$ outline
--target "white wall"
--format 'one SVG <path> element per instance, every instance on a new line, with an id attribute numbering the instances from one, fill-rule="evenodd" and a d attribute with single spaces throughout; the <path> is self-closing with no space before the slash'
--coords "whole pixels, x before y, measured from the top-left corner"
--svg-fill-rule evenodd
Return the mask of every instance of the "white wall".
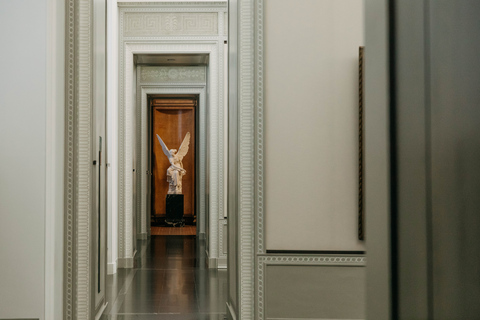
<path id="1" fill-rule="evenodd" d="M 357 240 L 358 174 L 358 47 L 363 45 L 363 0 L 265 0 L 265 182 L 266 248 L 272 250 L 363 250 L 363 244 Z"/>
<path id="2" fill-rule="evenodd" d="M 47 57 L 46 66 L 47 73 L 46 114 L 46 191 L 45 252 L 45 319 L 61 319 L 63 310 L 63 290 L 64 212 L 64 184 L 65 138 L 65 6 L 65 0 L 48 0 L 47 21 L 47 49 L 46 53 Z"/>
<path id="3" fill-rule="evenodd" d="M 0 1 L 0 38 L 2 42 L 0 65 L 0 242 L 0 318 L 37 318 L 44 319 L 45 244 L 46 144 L 46 86 L 47 72 L 46 68 L 47 32 L 47 0 L 26 0 L 22 1 Z"/>
<path id="4" fill-rule="evenodd" d="M 116 273 L 117 269 L 118 249 L 118 127 L 117 129 L 118 117 L 117 105 L 118 103 L 118 9 L 116 1 L 108 1 L 107 4 L 107 164 L 109 162 L 107 183 L 108 187 L 107 192 L 107 218 L 108 222 L 107 233 L 107 270 L 108 274 Z"/>

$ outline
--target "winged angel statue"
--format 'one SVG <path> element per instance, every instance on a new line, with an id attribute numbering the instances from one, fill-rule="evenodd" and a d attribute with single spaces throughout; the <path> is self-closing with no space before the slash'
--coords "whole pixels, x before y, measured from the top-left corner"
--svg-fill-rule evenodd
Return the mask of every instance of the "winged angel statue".
<path id="1" fill-rule="evenodd" d="M 168 149 L 166 145 L 157 133 L 157 137 L 165 155 L 167 156 L 171 165 L 167 170 L 167 180 L 169 184 L 168 194 L 182 194 L 182 177 L 187 173 L 183 168 L 182 160 L 187 153 L 189 148 L 190 138 L 190 132 L 187 132 L 181 145 L 177 153 L 177 149 Z"/>

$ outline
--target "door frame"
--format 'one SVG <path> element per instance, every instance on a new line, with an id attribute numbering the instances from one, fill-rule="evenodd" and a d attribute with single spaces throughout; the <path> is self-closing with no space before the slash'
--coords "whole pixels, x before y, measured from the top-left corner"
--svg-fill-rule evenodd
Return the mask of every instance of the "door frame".
<path id="1" fill-rule="evenodd" d="M 223 250 L 224 226 L 226 222 L 224 215 L 224 167 L 224 135 L 223 84 L 223 55 L 223 43 L 219 43 L 218 40 L 182 40 L 178 39 L 165 42 L 152 42 L 120 41 L 121 46 L 125 50 L 120 52 L 119 65 L 119 79 L 124 79 L 119 86 L 119 106 L 118 129 L 119 133 L 118 146 L 119 155 L 118 178 L 119 183 L 118 230 L 119 248 L 118 266 L 128 268 L 133 266 L 133 245 L 132 240 L 133 209 L 134 205 L 132 199 L 133 186 L 128 174 L 133 168 L 131 155 L 135 144 L 141 143 L 136 135 L 131 122 L 136 118 L 138 127 L 140 118 L 134 97 L 136 87 L 135 54 L 209 54 L 209 64 L 206 70 L 207 105 L 206 123 L 209 129 L 208 136 L 209 148 L 206 152 L 207 164 L 207 177 L 209 193 L 206 202 L 208 217 L 208 240 L 207 247 L 209 268 L 226 267 L 226 255 Z M 136 168 L 136 172 L 146 172 L 138 162 Z M 179 86 L 178 83 L 167 82 L 163 85 Z M 198 84 L 183 84 L 193 86 Z M 140 232 L 146 233 L 146 230 Z"/>
<path id="2" fill-rule="evenodd" d="M 207 156 L 208 161 L 207 176 L 209 193 L 206 203 L 208 211 L 207 244 L 209 259 L 209 267 L 226 267 L 226 255 L 221 247 L 226 221 L 224 216 L 225 206 L 225 143 L 225 117 L 223 93 L 224 55 L 224 42 L 227 38 L 227 1 L 194 1 L 190 2 L 144 2 L 140 3 L 118 2 L 118 78 L 118 157 L 118 244 L 118 267 L 132 267 L 133 253 L 131 239 L 131 231 L 133 204 L 131 194 L 132 185 L 128 174 L 133 169 L 129 157 L 134 139 L 130 121 L 134 113 L 135 71 L 134 54 L 209 54 L 209 61 L 207 76 L 208 92 L 207 92 L 209 136 L 210 149 Z M 159 25 L 153 28 L 158 31 L 153 33 L 146 18 L 153 15 L 159 19 L 163 19 L 185 13 L 194 16 L 203 24 L 201 31 L 192 33 L 188 29 L 165 30 Z M 168 82 L 176 82 L 169 76 Z M 137 18 L 139 23 L 130 23 Z M 140 172 L 145 171 L 140 168 L 136 168 Z"/>
<path id="3" fill-rule="evenodd" d="M 64 201 L 63 294 L 63 319 L 72 320 L 91 319 L 95 317 L 97 309 L 94 292 L 95 276 L 95 223 L 96 211 L 93 190 L 96 182 L 93 161 L 97 160 L 95 130 L 95 83 L 96 79 L 95 56 L 105 54 L 105 50 L 99 50 L 95 34 L 106 32 L 106 29 L 95 29 L 94 9 L 95 1 L 87 0 L 67 0 L 65 10 L 65 91 L 65 145 L 64 180 Z"/>
<path id="4" fill-rule="evenodd" d="M 141 228 L 146 227 L 146 233 L 139 235 L 146 239 L 150 234 L 150 214 L 147 209 L 147 204 L 150 199 L 147 199 L 148 190 L 151 186 L 148 177 L 142 174 L 147 170 L 151 171 L 149 160 L 151 156 L 151 146 L 149 142 L 150 122 L 150 112 L 148 104 L 148 96 L 153 95 L 198 95 L 197 115 L 199 121 L 196 124 L 196 134 L 199 144 L 196 146 L 197 154 L 195 162 L 197 178 L 196 179 L 196 196 L 195 205 L 197 216 L 197 236 L 205 232 L 206 210 L 205 211 L 207 162 L 206 155 L 206 86 L 201 84 L 196 86 L 184 86 L 178 85 L 174 86 L 154 85 L 138 85 L 137 93 L 139 112 L 141 112 L 141 125 L 139 129 L 141 133 L 139 138 L 141 146 L 146 146 L 138 153 L 137 162 L 142 165 L 141 180 L 137 186 L 137 193 L 141 199 L 142 203 L 136 205 L 141 205 L 140 216 L 140 220 L 136 222 L 141 224 Z"/>
<path id="5" fill-rule="evenodd" d="M 64 193 L 63 300 L 63 320 L 92 320 L 95 307 L 91 290 L 95 272 L 90 268 L 93 251 L 94 229 L 93 223 L 92 196 L 91 192 L 94 181 L 92 174 L 93 149 L 92 140 L 93 133 L 94 53 L 93 0 L 68 0 L 65 4 L 65 134 Z M 209 106 L 213 98 L 217 100 L 216 110 L 211 110 L 212 124 L 217 131 L 215 157 L 210 158 L 211 168 L 214 174 L 210 180 L 217 191 L 214 199 L 210 198 L 214 206 L 209 226 L 211 259 L 216 260 L 209 265 L 216 266 L 222 234 L 219 235 L 220 226 L 225 225 L 223 210 L 223 139 L 224 135 L 223 108 L 219 108 L 221 94 L 214 97 L 216 92 L 210 92 Z M 215 54 L 222 58 L 223 43 L 219 44 L 213 37 L 205 40 L 189 40 L 185 43 L 171 41 L 163 45 L 170 46 L 165 52 L 182 53 L 202 53 Z M 125 242 L 124 231 L 128 231 L 126 216 L 121 215 L 126 202 L 120 189 L 119 198 L 119 260 L 127 257 L 133 244 Z M 216 90 L 223 85 L 217 76 L 224 71 L 217 59 L 217 64 L 210 64 L 210 70 L 216 70 L 208 75 L 211 90 Z M 138 43 L 141 53 L 156 52 L 151 50 L 152 44 Z M 124 124 L 119 121 L 119 149 L 122 149 Z M 129 99 L 132 93 L 131 85 L 119 90 L 121 97 L 125 93 Z M 119 183 L 121 187 L 126 182 L 120 179 L 130 167 L 121 172 L 123 159 L 120 158 Z M 132 58 L 132 67 L 134 50 L 129 52 L 127 47 L 126 59 Z M 217 2 L 204 4 L 209 7 L 224 4 Z M 122 80 L 124 66 L 120 65 L 119 73 Z M 177 4 L 188 6 L 193 4 L 184 2 Z M 250 163 L 250 159 L 243 159 L 244 164 Z M 223 20 L 223 15 L 219 13 L 219 17 Z M 134 72 L 131 67 L 127 72 Z"/>

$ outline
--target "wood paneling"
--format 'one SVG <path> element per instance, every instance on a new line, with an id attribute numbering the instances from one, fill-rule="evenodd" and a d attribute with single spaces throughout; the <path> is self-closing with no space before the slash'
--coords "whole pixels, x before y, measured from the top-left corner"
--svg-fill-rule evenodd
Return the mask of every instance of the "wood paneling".
<path id="1" fill-rule="evenodd" d="M 185 217 L 193 217 L 195 213 L 195 112 L 196 100 L 192 99 L 151 99 L 152 113 L 152 138 L 153 143 L 152 158 L 152 215 L 157 217 L 166 215 L 166 196 L 168 189 L 168 185 L 166 173 L 170 164 L 159 143 L 156 134 L 160 136 L 169 149 L 178 149 L 188 131 L 191 135 L 189 149 L 187 154 L 182 161 L 186 174 L 183 176 L 184 212 Z"/>

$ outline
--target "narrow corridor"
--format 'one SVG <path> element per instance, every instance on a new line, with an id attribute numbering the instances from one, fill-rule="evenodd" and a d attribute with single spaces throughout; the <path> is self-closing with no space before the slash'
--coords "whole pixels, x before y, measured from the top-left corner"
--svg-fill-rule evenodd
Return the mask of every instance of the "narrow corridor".
<path id="1" fill-rule="evenodd" d="M 137 251 L 134 269 L 119 269 L 116 274 L 107 276 L 107 307 L 100 320 L 131 320 L 136 319 L 143 320 L 166 319 L 178 320 L 203 319 L 224 319 L 226 311 L 227 277 L 226 270 L 207 269 L 205 262 L 205 248 L 204 241 L 200 241 L 194 236 L 152 236 L 151 239 L 137 242 Z"/>

